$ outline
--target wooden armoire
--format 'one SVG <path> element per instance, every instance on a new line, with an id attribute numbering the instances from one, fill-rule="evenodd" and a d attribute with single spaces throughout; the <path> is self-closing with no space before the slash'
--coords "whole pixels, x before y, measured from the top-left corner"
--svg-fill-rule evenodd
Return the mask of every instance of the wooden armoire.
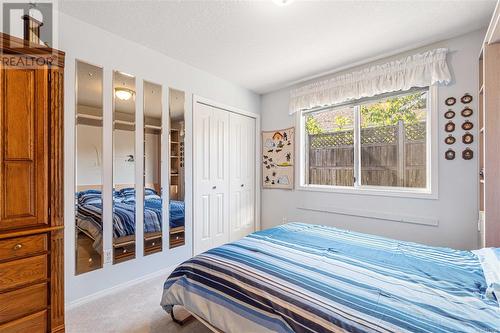
<path id="1" fill-rule="evenodd" d="M 64 332 L 64 306 L 63 227 L 63 97 L 64 53 L 0 33 L 0 147 L 0 333 L 23 332 L 34 333 L 43 332 Z"/>

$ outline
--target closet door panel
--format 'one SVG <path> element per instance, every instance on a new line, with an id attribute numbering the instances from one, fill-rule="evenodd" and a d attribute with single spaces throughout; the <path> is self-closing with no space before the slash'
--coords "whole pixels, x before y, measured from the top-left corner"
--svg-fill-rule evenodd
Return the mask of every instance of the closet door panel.
<path id="1" fill-rule="evenodd" d="M 211 221 L 212 239 L 211 247 L 215 247 L 229 242 L 229 201 L 228 197 L 229 189 L 229 120 L 229 116 L 228 112 L 216 108 L 210 107 L 211 111 L 211 126 L 212 132 L 210 146 L 212 147 L 210 156 L 211 160 L 211 174 L 212 192 L 211 196 L 213 213 Z"/>
<path id="2" fill-rule="evenodd" d="M 47 156 L 48 146 L 48 71 L 44 69 L 10 69 L 1 71 L 1 89 L 0 119 L 1 123 L 0 144 L 1 153 L 0 162 L 0 183 L 1 187 L 0 204 L 0 229 L 5 229 L 44 224 L 48 224 L 48 210 L 45 201 L 48 194 L 48 160 Z"/>
<path id="3" fill-rule="evenodd" d="M 194 124 L 194 155 L 195 175 L 194 184 L 195 188 L 194 207 L 194 224 L 193 228 L 194 238 L 194 254 L 200 253 L 210 248 L 211 240 L 211 219 L 212 211 L 211 194 L 212 190 L 211 185 L 211 144 L 212 140 L 211 127 L 211 111 L 209 107 L 200 104 L 196 104 Z"/>
<path id="4" fill-rule="evenodd" d="M 255 200 L 254 183 L 255 161 L 255 120 L 252 118 L 232 113 L 230 115 L 230 173 L 230 204 L 231 208 L 230 223 L 230 237 L 231 241 L 239 239 L 254 231 L 254 214 Z"/>
<path id="5" fill-rule="evenodd" d="M 255 119 L 253 118 L 246 117 L 246 139 L 244 153 L 246 154 L 245 173 L 245 187 L 246 207 L 242 224 L 243 237 L 255 231 L 255 191 L 256 153 L 255 155 L 256 136 Z"/>

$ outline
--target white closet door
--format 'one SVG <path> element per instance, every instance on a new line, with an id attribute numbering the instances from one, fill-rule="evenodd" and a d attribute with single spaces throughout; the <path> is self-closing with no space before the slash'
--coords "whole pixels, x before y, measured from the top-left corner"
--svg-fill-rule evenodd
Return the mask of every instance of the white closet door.
<path id="1" fill-rule="evenodd" d="M 198 254 L 216 246 L 221 245 L 229 241 L 229 200 L 228 196 L 229 190 L 229 148 L 228 144 L 229 136 L 229 116 L 227 112 L 196 102 L 194 113 L 194 168 L 195 172 L 194 179 L 194 240 L 193 254 Z"/>
<path id="2" fill-rule="evenodd" d="M 256 168 L 255 163 L 255 119 L 234 113 L 230 113 L 230 118 L 230 220 L 230 240 L 234 241 L 254 232 L 255 228 L 255 172 Z"/>
<path id="3" fill-rule="evenodd" d="M 211 223 L 212 231 L 212 248 L 229 242 L 230 237 L 229 232 L 229 116 L 228 112 L 217 108 L 212 108 L 213 113 L 212 118 L 211 152 L 211 156 L 212 200 L 212 208 L 213 214 Z"/>

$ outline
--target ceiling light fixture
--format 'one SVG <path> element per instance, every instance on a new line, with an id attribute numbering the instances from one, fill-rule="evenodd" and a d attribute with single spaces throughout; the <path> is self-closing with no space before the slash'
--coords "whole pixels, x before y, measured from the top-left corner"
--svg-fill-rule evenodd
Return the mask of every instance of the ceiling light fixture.
<path id="1" fill-rule="evenodd" d="M 127 101 L 128 100 L 133 96 L 135 92 L 132 90 L 125 88 L 115 88 L 115 95 L 118 99 Z"/>
<path id="2" fill-rule="evenodd" d="M 290 4 L 295 0 L 272 0 L 276 5 L 281 6 L 285 6 Z"/>

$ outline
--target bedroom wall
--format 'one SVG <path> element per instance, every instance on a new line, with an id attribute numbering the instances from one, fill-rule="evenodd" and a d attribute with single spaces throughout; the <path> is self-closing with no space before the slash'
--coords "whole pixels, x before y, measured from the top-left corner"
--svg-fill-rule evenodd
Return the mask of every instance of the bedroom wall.
<path id="1" fill-rule="evenodd" d="M 59 13 L 59 39 L 58 48 L 66 52 L 65 83 L 65 159 L 64 163 L 65 177 L 65 294 L 67 306 L 73 306 L 117 286 L 122 286 L 147 276 L 165 272 L 180 262 L 190 258 L 192 253 L 191 233 L 191 206 L 192 140 L 191 124 L 192 120 L 192 95 L 194 94 L 253 113 L 260 113 L 260 96 L 239 86 L 147 48 L 117 36 L 65 14 Z M 140 246 L 136 259 L 115 265 L 107 264 L 101 269 L 75 277 L 74 221 L 75 159 L 75 122 L 75 61 L 78 59 L 103 68 L 104 106 L 104 115 L 105 123 L 111 124 L 112 95 L 111 82 L 113 70 L 120 70 L 135 75 L 138 83 L 144 80 L 163 85 L 165 94 L 169 87 L 184 91 L 186 95 L 186 201 L 186 242 L 184 246 L 143 257 Z M 105 159 L 111 152 L 112 133 L 104 133 L 104 187 L 111 188 L 112 164 Z M 136 121 L 138 130 L 142 130 L 142 103 L 137 103 L 137 112 Z M 136 156 L 143 156 L 143 141 L 138 135 L 135 142 L 137 148 Z M 142 168 L 135 167 L 135 180 L 142 180 Z M 106 249 L 111 249 L 111 238 L 110 233 L 104 243 Z M 142 91 L 140 87 L 137 92 L 137 99 L 142 101 Z M 142 233 L 139 227 L 135 236 L 140 240 Z M 105 220 L 105 227 L 110 228 L 110 222 Z"/>
<path id="2" fill-rule="evenodd" d="M 269 228 L 287 221 L 300 221 L 327 225 L 404 240 L 463 249 L 472 249 L 478 246 L 477 222 L 478 218 L 478 176 L 477 139 L 478 135 L 477 122 L 478 58 L 485 31 L 477 31 L 411 51 L 391 58 L 398 58 L 402 55 L 439 47 L 449 48 L 448 62 L 452 75 L 451 85 L 438 87 L 439 111 L 439 156 L 438 167 L 439 199 L 420 199 L 304 191 L 300 190 L 289 191 L 281 190 L 262 190 L 262 228 Z M 449 96 L 460 97 L 465 93 L 470 93 L 475 97 L 471 107 L 475 111 L 472 122 L 476 125 L 472 132 L 476 141 L 471 147 L 476 154 L 472 161 L 466 161 L 461 158 L 461 151 L 465 148 L 460 139 L 463 131 L 459 127 L 463 121 L 458 111 L 455 118 L 457 142 L 453 147 L 457 153 L 457 158 L 453 161 L 446 161 L 443 156 L 448 147 L 443 142 L 446 135 L 443 129 L 445 122 L 443 114 L 447 109 L 443 102 Z M 292 86 L 262 96 L 262 130 L 272 130 L 295 126 L 295 116 L 288 116 L 289 93 Z M 431 226 L 336 214 L 324 211 L 313 211 L 309 210 L 317 207 L 339 207 L 346 211 L 390 213 L 396 216 L 414 217 L 426 217 L 438 220 L 438 226 Z M 459 102 L 454 110 L 461 111 Z M 376 62 L 387 62 L 386 58 Z"/>

